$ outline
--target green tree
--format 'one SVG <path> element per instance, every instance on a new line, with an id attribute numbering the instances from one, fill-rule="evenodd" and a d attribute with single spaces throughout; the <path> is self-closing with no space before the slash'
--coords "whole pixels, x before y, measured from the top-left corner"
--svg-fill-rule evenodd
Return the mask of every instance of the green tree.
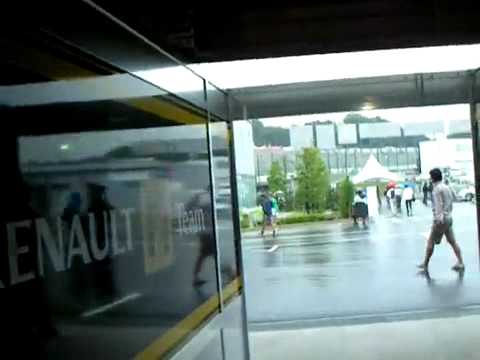
<path id="1" fill-rule="evenodd" d="M 282 167 L 278 161 L 273 161 L 271 166 L 269 175 L 267 179 L 268 184 L 270 192 L 274 193 L 278 191 L 282 191 L 286 195 L 287 185 L 287 180 L 286 175 Z"/>
<path id="2" fill-rule="evenodd" d="M 355 189 L 354 185 L 350 180 L 348 176 L 345 179 L 338 183 L 338 200 L 339 204 L 338 205 L 341 218 L 349 218 L 351 214 L 352 205 L 355 193 Z"/>
<path id="3" fill-rule="evenodd" d="M 290 141 L 289 130 L 284 128 L 278 127 L 272 127 L 264 126 L 260 120 L 254 119 L 252 122 L 253 136 L 254 144 L 257 146 L 264 146 L 268 145 L 275 146 L 290 146 Z"/>
<path id="4" fill-rule="evenodd" d="M 264 130 L 264 126 L 262 122 L 256 119 L 255 119 L 253 120 L 252 121 L 252 128 L 254 144 L 257 146 L 261 146 L 265 145 L 265 141 L 263 136 Z"/>
<path id="5" fill-rule="evenodd" d="M 297 176 L 296 180 L 297 184 L 295 199 L 297 208 L 303 209 L 307 211 L 307 213 L 314 211 L 320 211 L 325 210 L 327 203 L 327 196 L 330 189 L 330 176 L 327 168 L 322 158 L 318 149 L 314 148 L 305 148 L 302 153 L 297 156 Z"/>
<path id="6" fill-rule="evenodd" d="M 285 210 L 290 211 L 294 210 L 295 199 L 294 192 L 290 190 L 287 190 L 287 192 L 285 196 Z"/>
<path id="7" fill-rule="evenodd" d="M 389 121 L 380 117 L 379 116 L 370 118 L 362 115 L 358 113 L 350 113 L 345 116 L 345 117 L 343 121 L 345 124 L 354 124 L 375 123 L 380 123 L 387 122 Z"/>

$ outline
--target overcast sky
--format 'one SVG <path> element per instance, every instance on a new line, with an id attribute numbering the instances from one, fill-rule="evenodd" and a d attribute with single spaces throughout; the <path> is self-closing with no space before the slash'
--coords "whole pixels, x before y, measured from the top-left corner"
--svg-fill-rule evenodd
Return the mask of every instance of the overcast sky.
<path id="1" fill-rule="evenodd" d="M 219 87 L 224 89 L 303 82 L 344 79 L 407 74 L 441 72 L 474 69 L 480 67 L 480 44 L 470 45 L 446 46 L 370 51 L 287 57 L 195 64 L 189 66 L 195 71 Z"/>
<path id="2" fill-rule="evenodd" d="M 460 104 L 456 105 L 433 106 L 425 107 L 414 107 L 380 110 L 382 109 L 355 112 L 367 117 L 374 117 L 379 116 L 387 120 L 398 123 L 403 124 L 416 121 L 418 122 L 446 120 L 451 121 L 462 120 L 466 120 L 470 118 L 469 105 L 465 104 Z M 305 123 L 318 120 L 323 121 L 331 120 L 334 121 L 342 121 L 349 112 L 341 112 L 337 113 L 331 113 L 307 115 L 291 116 L 262 119 L 260 119 L 265 126 L 278 126 L 287 128 L 293 125 L 301 125 Z"/>
<path id="3" fill-rule="evenodd" d="M 231 89 L 247 87 L 330 80 L 422 73 L 427 73 L 468 70 L 480 67 L 480 44 L 470 45 L 446 46 L 355 52 L 259 59 L 192 64 L 188 67 L 222 89 Z M 145 79 L 170 92 L 179 93 L 191 91 L 201 91 L 203 87 L 202 80 L 184 67 L 179 66 L 135 71 L 135 75 Z"/>

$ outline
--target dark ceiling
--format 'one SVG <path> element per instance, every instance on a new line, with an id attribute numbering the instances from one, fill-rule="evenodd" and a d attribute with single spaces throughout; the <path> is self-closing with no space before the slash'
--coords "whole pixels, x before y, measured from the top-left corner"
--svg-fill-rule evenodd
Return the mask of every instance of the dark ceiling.
<path id="1" fill-rule="evenodd" d="M 196 2 L 195 6 L 180 1 L 167 4 L 157 1 L 139 0 L 128 2 L 97 0 L 96 3 L 177 57 L 186 62 L 199 62 L 337 52 L 457 44 L 480 43 L 480 0 L 339 0 L 275 2 L 268 6 L 262 2 L 224 2 L 214 7 L 205 6 L 205 2 Z"/>

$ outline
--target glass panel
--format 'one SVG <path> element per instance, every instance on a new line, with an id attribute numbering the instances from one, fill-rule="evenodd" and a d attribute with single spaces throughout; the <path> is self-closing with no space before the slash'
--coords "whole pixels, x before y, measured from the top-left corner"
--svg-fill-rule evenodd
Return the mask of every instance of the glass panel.
<path id="1" fill-rule="evenodd" d="M 241 292 L 242 286 L 239 262 L 239 244 L 235 239 L 235 232 L 233 222 L 234 217 L 237 212 L 233 210 L 232 201 L 230 151 L 230 135 L 227 124 L 224 120 L 228 117 L 228 104 L 226 95 L 211 85 L 207 83 L 207 97 L 211 119 L 216 122 L 210 123 L 211 144 L 213 151 L 212 166 L 215 188 L 215 199 L 217 234 L 220 264 L 219 265 L 222 282 L 222 294 L 225 307 L 223 315 L 225 319 L 225 327 L 223 331 L 224 346 L 226 358 L 246 358 L 246 349 L 245 343 L 246 323 L 242 312 L 243 298 L 238 296 Z"/>
<path id="2" fill-rule="evenodd" d="M 246 157 L 250 159 L 253 169 L 253 136 L 251 130 L 240 134 L 237 130 L 237 121 L 235 125 L 232 139 L 231 125 L 224 122 L 212 123 L 212 144 L 214 148 L 214 167 L 216 191 L 216 198 L 221 271 L 223 283 L 223 297 L 226 304 L 232 300 L 232 295 L 246 291 L 242 282 L 243 274 L 241 274 L 241 249 L 240 238 L 235 238 L 234 222 L 239 220 L 242 205 L 235 205 L 232 198 L 233 192 L 231 178 L 230 147 L 233 141 L 236 156 L 235 160 L 237 180 L 238 199 L 241 203 L 240 195 L 245 192 L 239 181 L 242 167 L 239 159 Z M 248 358 L 248 344 L 245 302 L 243 296 L 236 299 L 237 303 L 227 307 L 224 315 L 226 320 L 224 332 L 225 350 L 226 358 Z M 235 99 L 229 98 L 228 108 L 219 108 L 215 104 L 224 103 L 217 100 L 222 98 L 222 93 L 213 88 L 206 86 L 209 96 L 213 93 L 214 102 L 212 109 L 215 114 L 221 114 L 224 110 L 227 117 L 239 107 Z M 243 136 L 244 140 L 249 138 L 251 144 L 248 149 L 238 148 L 238 138 Z M 237 279 L 232 283 L 227 284 L 226 279 L 230 279 L 232 270 L 236 272 Z M 254 187 L 250 192 L 255 195 Z M 250 177 L 254 178 L 252 169 Z M 210 96 L 207 101 L 210 105 Z M 252 153 L 250 158 L 248 152 Z"/>
<path id="3" fill-rule="evenodd" d="M 219 308 L 215 262 L 215 246 L 212 224 L 205 112 L 127 74 L 103 75 L 61 81 L 54 75 L 32 63 L 24 74 L 39 73 L 45 80 L 26 84 L 19 75 L 17 85 L 2 86 L 0 90 L 1 118 L 12 127 L 3 133 L 2 148 L 5 160 L 3 169 L 4 199 L 9 208 L 1 215 L 6 237 L 1 247 L 0 287 L 6 287 L 8 295 L 2 296 L 2 327 L 8 335 L 2 354 L 12 349 L 19 358 L 75 359 L 96 358 L 131 358 L 136 355 L 159 357 L 168 354 Z M 9 62 L 1 62 L 3 73 L 8 73 Z M 45 56 L 55 56 L 43 48 Z M 56 62 L 50 68 L 60 70 Z M 58 60 L 65 64 L 65 59 L 59 55 Z M 9 57 L 20 55 L 9 52 Z"/>
<path id="4" fill-rule="evenodd" d="M 208 107 L 209 112 L 211 115 L 213 121 L 226 121 L 228 118 L 228 96 L 221 90 L 217 88 L 212 84 L 207 82 L 206 87 Z"/>
<path id="5" fill-rule="evenodd" d="M 212 121 L 218 120 L 210 123 L 210 131 L 212 151 L 213 155 L 212 164 L 213 179 L 215 187 L 215 203 L 217 227 L 217 235 L 220 258 L 220 266 L 222 282 L 222 287 L 224 291 L 224 303 L 229 302 L 235 294 L 238 294 L 240 289 L 239 274 L 237 263 L 237 256 L 235 246 L 233 222 L 233 214 L 231 196 L 231 189 L 229 149 L 229 136 L 227 124 L 224 120 L 228 111 L 226 95 L 208 83 L 207 88 L 207 99 Z"/>
<path id="6" fill-rule="evenodd" d="M 474 149 L 476 156 L 474 160 L 476 161 L 475 166 L 475 179 L 476 193 L 477 215 L 478 232 L 479 248 L 479 259 L 480 257 L 480 69 L 477 69 L 476 73 L 474 93 L 474 102 L 473 106 L 475 106 L 473 126 L 473 141 L 475 149 Z"/>
<path id="7" fill-rule="evenodd" d="M 476 106 L 476 117 L 477 131 L 479 139 L 480 139 L 480 103 L 477 103 Z M 477 142 L 477 148 L 478 146 L 477 153 L 478 154 L 480 154 L 480 142 Z M 480 78 L 478 81 L 480 82 Z"/>

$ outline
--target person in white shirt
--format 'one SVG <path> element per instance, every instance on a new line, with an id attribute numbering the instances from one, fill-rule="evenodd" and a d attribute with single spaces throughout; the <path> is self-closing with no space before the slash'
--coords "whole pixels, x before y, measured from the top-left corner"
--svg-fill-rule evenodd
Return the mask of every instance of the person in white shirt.
<path id="1" fill-rule="evenodd" d="M 353 203 L 353 214 L 354 225 L 358 225 L 357 218 L 361 218 L 362 222 L 365 227 L 367 226 L 368 214 L 368 200 L 365 194 L 362 190 L 360 190 L 356 192 Z"/>
<path id="2" fill-rule="evenodd" d="M 388 196 L 390 200 L 389 202 L 390 208 L 390 210 L 393 216 L 394 215 L 396 214 L 395 195 L 395 190 L 394 188 L 390 188 L 392 189 L 388 190 L 387 195 Z"/>
<path id="3" fill-rule="evenodd" d="M 442 183 L 442 171 L 436 168 L 430 171 L 430 175 L 433 183 L 432 201 L 433 219 L 433 223 L 430 236 L 428 240 L 424 262 L 417 266 L 428 272 L 428 265 L 434 251 L 434 246 L 440 244 L 444 235 L 447 241 L 451 246 L 457 258 L 457 262 L 451 269 L 462 272 L 465 268 L 460 247 L 456 241 L 453 230 L 453 221 L 452 217 L 453 203 L 453 195 L 449 187 Z"/>
<path id="4" fill-rule="evenodd" d="M 354 198 L 354 204 L 357 203 L 361 203 L 368 204 L 367 199 L 364 192 L 362 190 L 358 190 Z"/>
<path id="5" fill-rule="evenodd" d="M 412 206 L 414 198 L 414 193 L 413 189 L 410 185 L 406 184 L 402 195 L 406 205 L 407 216 L 413 216 L 413 206 Z"/>

